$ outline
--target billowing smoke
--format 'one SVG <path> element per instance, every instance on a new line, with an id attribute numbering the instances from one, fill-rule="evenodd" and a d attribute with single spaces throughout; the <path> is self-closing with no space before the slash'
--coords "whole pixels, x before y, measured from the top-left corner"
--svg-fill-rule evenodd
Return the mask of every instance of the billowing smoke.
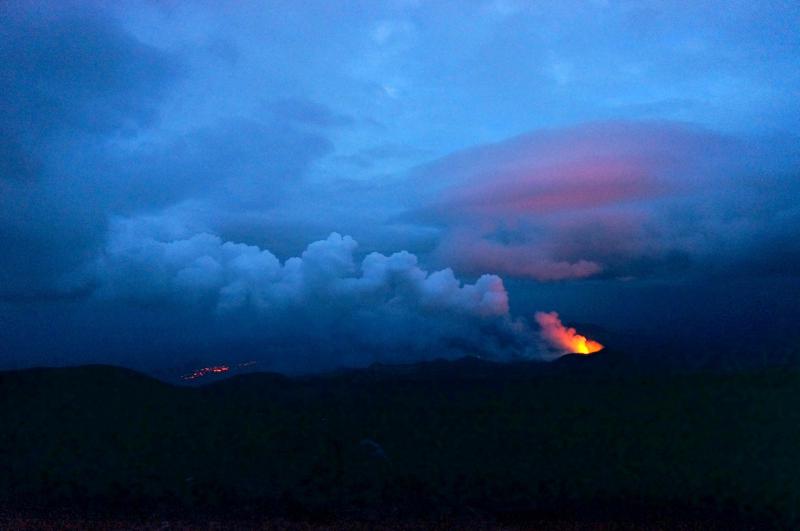
<path id="1" fill-rule="evenodd" d="M 536 312 L 535 317 L 536 322 L 540 325 L 541 329 L 540 333 L 542 338 L 554 349 L 564 354 L 570 353 L 585 354 L 591 354 L 599 351 L 604 348 L 600 343 L 586 338 L 585 336 L 578 334 L 574 328 L 568 328 L 563 325 L 557 312 Z"/>
<path id="2" fill-rule="evenodd" d="M 540 350 L 527 324 L 510 317 L 507 293 L 500 277 L 482 274 L 474 283 L 462 283 L 449 268 L 430 273 L 419 266 L 417 256 L 403 250 L 387 256 L 373 252 L 356 261 L 357 243 L 351 237 L 333 233 L 327 239 L 313 242 L 298 256 L 281 262 L 273 253 L 260 247 L 227 241 L 206 232 L 176 239 L 145 234 L 137 223 L 121 222 L 116 226 L 102 259 L 95 265 L 100 284 L 96 293 L 98 301 L 125 301 L 134 307 L 161 307 L 170 312 L 191 312 L 236 340 L 244 336 L 262 347 L 260 365 L 288 371 L 320 370 L 337 366 L 363 366 L 375 362 L 402 362 L 473 355 L 502 359 L 540 357 Z"/>

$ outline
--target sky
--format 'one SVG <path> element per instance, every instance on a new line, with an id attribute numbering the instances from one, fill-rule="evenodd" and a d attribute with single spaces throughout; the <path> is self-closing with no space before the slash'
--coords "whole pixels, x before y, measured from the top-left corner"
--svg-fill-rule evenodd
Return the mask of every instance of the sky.
<path id="1" fill-rule="evenodd" d="M 602 340 L 639 336 L 635 349 L 646 358 L 649 342 L 677 342 L 690 357 L 701 351 L 759 358 L 799 353 L 800 278 L 800 6 L 789 1 L 433 1 L 92 2 L 11 0 L 0 5 L 0 368 L 109 362 L 150 371 L 254 358 L 266 370 L 298 372 L 475 355 L 496 359 L 552 359 L 561 354 L 533 315 L 556 310 L 565 324 L 586 325 Z"/>

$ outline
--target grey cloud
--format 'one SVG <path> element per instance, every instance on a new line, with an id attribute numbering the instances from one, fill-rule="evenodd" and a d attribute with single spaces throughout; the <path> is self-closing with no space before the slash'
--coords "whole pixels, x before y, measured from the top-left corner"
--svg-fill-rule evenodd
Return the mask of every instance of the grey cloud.
<path id="1" fill-rule="evenodd" d="M 153 124 L 158 116 L 158 106 L 171 81 L 177 75 L 178 65 L 173 58 L 138 41 L 123 30 L 118 23 L 95 12 L 73 9 L 55 16 L 35 9 L 23 9 L 16 8 L 4 9 L 2 17 L 3 29 L 0 35 L 0 60 L 4 66 L 0 73 L 0 92 L 3 96 L 2 123 L 9 128 L 4 134 L 13 133 L 28 141 L 66 129 L 72 132 L 101 133 L 130 130 Z"/>

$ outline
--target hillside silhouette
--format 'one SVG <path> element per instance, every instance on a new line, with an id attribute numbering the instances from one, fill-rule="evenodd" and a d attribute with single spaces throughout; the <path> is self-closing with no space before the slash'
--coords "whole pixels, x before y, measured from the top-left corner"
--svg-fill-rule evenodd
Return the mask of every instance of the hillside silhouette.
<path id="1" fill-rule="evenodd" d="M 744 372 L 641 373 L 616 371 L 619 356 L 568 357 L 543 370 L 541 364 L 498 364 L 474 358 L 401 366 L 381 366 L 302 378 L 263 373 L 247 374 L 200 386 L 174 386 L 126 369 L 102 366 L 26 370 L 1 373 L 0 500 L 4 514 L 110 514 L 132 519 L 155 514 L 190 517 L 311 519 L 321 521 L 340 518 L 475 518 L 498 523 L 566 518 L 570 521 L 735 523 L 759 527 L 796 524 L 800 502 L 800 445 L 800 373 L 783 367 Z"/>

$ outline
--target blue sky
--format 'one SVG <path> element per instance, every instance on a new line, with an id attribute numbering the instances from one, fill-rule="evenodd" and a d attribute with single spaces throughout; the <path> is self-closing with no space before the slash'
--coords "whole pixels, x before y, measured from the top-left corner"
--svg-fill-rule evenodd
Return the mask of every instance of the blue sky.
<path id="1" fill-rule="evenodd" d="M 800 10 L 794 2 L 454 1 L 399 0 L 380 2 L 9 2 L 2 7 L 0 41 L 0 316 L 5 320 L 3 366 L 109 360 L 131 365 L 180 364 L 174 352 L 240 343 L 265 352 L 265 365 L 297 370 L 483 351 L 497 357 L 547 357 L 530 316 L 537 310 L 559 310 L 566 319 L 651 331 L 660 313 L 635 309 L 656 285 L 667 300 L 676 288 L 719 290 L 735 283 L 744 303 L 758 293 L 775 328 L 783 325 L 787 298 L 796 295 L 800 258 L 799 166 Z M 728 301 L 715 306 L 683 307 L 677 328 L 713 327 L 715 314 L 736 308 L 728 322 L 752 322 L 751 315 Z M 372 341 L 384 329 L 424 330 L 410 346 L 404 333 Z M 612 293 L 618 305 L 580 302 Z M 41 337 L 51 328 L 64 340 L 56 345 Z M 296 354 L 337 343 L 323 355 Z M 475 334 L 475 321 L 492 332 Z M 306 338 L 308 321 L 320 323 Z M 363 357 L 365 349 L 385 354 Z"/>

